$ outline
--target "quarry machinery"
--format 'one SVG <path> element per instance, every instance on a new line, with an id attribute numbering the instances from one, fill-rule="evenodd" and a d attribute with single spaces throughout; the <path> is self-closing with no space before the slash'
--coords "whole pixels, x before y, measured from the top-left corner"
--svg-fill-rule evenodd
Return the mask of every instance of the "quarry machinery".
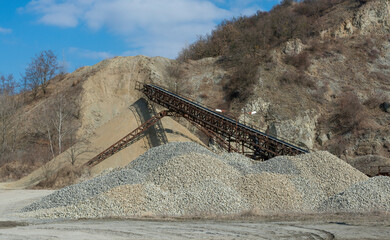
<path id="1" fill-rule="evenodd" d="M 136 89 L 141 92 L 152 102 L 167 109 L 158 113 L 126 136 L 86 163 L 89 167 L 95 165 L 124 148 L 133 142 L 139 139 L 148 128 L 152 126 L 162 118 L 166 116 L 171 116 L 182 117 L 197 127 L 211 139 L 212 139 L 229 152 L 237 152 L 243 154 L 256 160 L 266 160 L 279 155 L 296 155 L 310 152 L 308 150 L 294 145 L 285 141 L 260 131 L 251 126 L 246 125 L 228 116 L 215 111 L 199 103 L 188 98 L 172 92 L 160 86 L 138 82 L 136 82 Z"/>

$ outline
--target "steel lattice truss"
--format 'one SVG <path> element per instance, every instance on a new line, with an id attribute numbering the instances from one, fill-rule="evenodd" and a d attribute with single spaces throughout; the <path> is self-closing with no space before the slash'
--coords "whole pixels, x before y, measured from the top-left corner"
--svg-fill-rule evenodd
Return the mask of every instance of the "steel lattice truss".
<path id="1" fill-rule="evenodd" d="M 136 89 L 142 92 L 147 96 L 149 100 L 162 106 L 168 109 L 158 113 L 127 135 L 86 163 L 87 166 L 93 166 L 99 163 L 143 137 L 146 130 L 154 125 L 162 118 L 166 116 L 178 116 L 184 118 L 193 124 L 203 132 L 210 138 L 215 140 L 222 147 L 228 151 L 241 153 L 256 159 L 266 160 L 279 155 L 295 155 L 309 152 L 308 151 L 279 139 L 268 135 L 251 127 L 245 125 L 229 117 L 216 112 L 193 101 L 155 85 L 137 82 Z"/>
<path id="2" fill-rule="evenodd" d="M 265 160 L 280 155 L 295 155 L 309 152 L 307 150 L 293 145 L 284 141 L 268 135 L 262 132 L 214 111 L 186 98 L 155 85 L 149 84 L 138 83 L 136 89 L 141 91 L 152 101 L 166 108 L 177 115 L 182 117 L 207 131 L 209 136 L 213 136 L 220 143 L 222 142 L 221 146 L 225 148 L 229 151 L 233 151 L 248 155 L 255 159 L 261 159 Z"/>
<path id="3" fill-rule="evenodd" d="M 130 145 L 131 144 L 136 141 L 143 137 L 143 133 L 148 129 L 155 124 L 162 118 L 166 116 L 171 116 L 174 114 L 173 113 L 167 110 L 163 110 L 165 111 L 160 112 L 127 135 L 96 156 L 90 160 L 84 165 L 86 165 L 91 167 L 96 165 L 111 156 Z"/>

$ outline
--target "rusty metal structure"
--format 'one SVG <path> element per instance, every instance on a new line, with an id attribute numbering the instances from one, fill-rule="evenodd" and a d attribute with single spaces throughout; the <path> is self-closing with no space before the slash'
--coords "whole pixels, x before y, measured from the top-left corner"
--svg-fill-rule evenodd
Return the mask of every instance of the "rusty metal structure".
<path id="1" fill-rule="evenodd" d="M 133 113 L 139 127 L 140 126 L 153 117 L 157 115 L 157 112 L 154 105 L 150 102 L 143 98 L 141 98 L 134 103 L 129 108 Z M 143 133 L 144 137 L 143 138 L 145 145 L 150 148 L 154 147 L 168 143 L 168 140 L 163 126 L 161 122 L 162 121 L 158 121 L 144 132 Z"/>
<path id="2" fill-rule="evenodd" d="M 101 153 L 86 163 L 89 166 L 93 166 L 119 151 L 142 137 L 144 132 L 165 116 L 175 116 L 184 118 L 195 126 L 211 139 L 212 139 L 229 152 L 237 152 L 257 160 L 265 160 L 280 155 L 297 155 L 309 152 L 307 150 L 289 143 L 285 141 L 269 135 L 254 128 L 243 124 L 226 115 L 221 114 L 210 109 L 192 100 L 171 92 L 164 88 L 156 85 L 137 82 L 136 89 L 142 92 L 150 101 L 160 105 L 167 109 L 155 115 L 136 129 Z"/>
<path id="3" fill-rule="evenodd" d="M 142 92 L 149 100 L 166 108 L 177 115 L 186 119 L 190 122 L 202 128 L 203 130 L 208 132 L 207 136 L 219 136 L 214 138 L 220 143 L 223 142 L 222 146 L 229 152 L 233 151 L 241 153 L 256 159 L 266 160 L 279 155 L 295 155 L 309 152 L 307 150 L 296 146 L 279 139 L 266 134 L 258 130 L 243 124 L 227 116 L 214 111 L 202 105 L 154 84 L 146 84 L 138 82 L 135 88 Z"/>
<path id="4" fill-rule="evenodd" d="M 162 118 L 166 116 L 171 116 L 174 114 L 168 110 L 163 110 L 165 111 L 160 112 L 124 137 L 99 154 L 90 160 L 84 165 L 86 165 L 90 167 L 94 166 L 111 156 L 143 137 L 144 137 L 143 133 L 157 122 Z"/>

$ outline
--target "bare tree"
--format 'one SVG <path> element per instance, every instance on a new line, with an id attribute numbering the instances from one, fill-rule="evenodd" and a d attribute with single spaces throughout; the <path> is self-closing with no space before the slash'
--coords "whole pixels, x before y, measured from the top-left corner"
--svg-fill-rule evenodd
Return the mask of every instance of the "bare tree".
<path id="1" fill-rule="evenodd" d="M 16 99 L 13 95 L 15 88 L 15 83 L 12 75 L 8 75 L 8 77 L 4 77 L 3 74 L 0 78 L 0 153 L 4 153 L 9 146 L 10 133 L 17 131 L 14 127 L 15 123 L 14 119 L 12 117 L 18 109 L 18 103 Z"/>
<path id="2" fill-rule="evenodd" d="M 179 63 L 175 62 L 168 66 L 166 69 L 169 76 L 168 88 L 172 91 L 176 93 L 181 94 L 185 93 L 189 90 L 188 87 L 188 83 L 186 83 L 184 79 L 185 73 L 183 66 Z"/>
<path id="3" fill-rule="evenodd" d="M 69 142 L 70 146 L 67 152 L 65 153 L 67 154 L 72 165 L 75 165 L 76 162 L 82 154 L 87 153 L 92 151 L 88 148 L 89 141 L 85 139 L 77 139 L 75 132 L 75 130 L 71 135 L 70 133 Z"/>
<path id="4" fill-rule="evenodd" d="M 13 75 L 11 74 L 7 75 L 9 76 L 0 75 L 0 95 L 13 95 L 15 92 L 16 87 L 16 83 Z"/>
<path id="5" fill-rule="evenodd" d="M 53 100 L 49 102 L 43 107 L 42 112 L 39 116 L 35 121 L 34 125 L 36 126 L 38 134 L 43 135 L 47 138 L 49 148 L 53 158 L 63 152 L 65 139 L 70 137 L 71 131 L 71 120 L 73 115 L 73 111 L 64 95 L 58 94 Z"/>
<path id="6" fill-rule="evenodd" d="M 41 133 L 43 133 L 47 138 L 49 149 L 53 158 L 62 153 L 67 146 L 69 146 L 69 150 L 65 152 L 73 166 L 82 154 L 90 151 L 88 147 L 88 141 L 85 139 L 76 137 L 76 133 L 77 129 L 76 124 L 73 120 L 75 115 L 74 110 L 64 95 L 58 94 L 55 99 L 45 106 L 39 119 L 36 119 L 36 125 Z"/>
<path id="7" fill-rule="evenodd" d="M 55 161 L 51 160 L 50 160 L 43 164 L 41 168 L 42 174 L 44 176 L 43 187 L 47 187 L 49 181 L 51 180 L 54 182 L 55 182 L 58 176 L 58 174 L 55 174 L 55 169 L 56 165 Z"/>
<path id="8" fill-rule="evenodd" d="M 57 58 L 57 56 L 50 50 L 46 51 L 43 51 L 39 54 L 34 57 L 31 62 L 25 70 L 24 78 L 25 86 L 28 89 L 33 91 L 34 96 L 35 98 L 37 94 L 40 87 L 45 95 L 46 94 L 48 83 L 49 85 L 49 80 L 53 78 L 56 74 L 59 68 Z"/>
<path id="9" fill-rule="evenodd" d="M 64 126 L 66 121 L 70 118 L 71 114 L 71 110 L 67 104 L 67 102 L 64 96 L 63 95 L 59 95 L 56 99 L 53 105 L 53 114 L 51 120 L 51 121 L 56 131 L 58 143 L 58 154 L 62 154 L 63 139 L 65 135 L 69 132 L 69 129 L 68 129 Z"/>
<path id="10" fill-rule="evenodd" d="M 55 145 L 54 133 L 55 131 L 52 125 L 51 121 L 52 111 L 51 106 L 48 106 L 44 105 L 41 114 L 36 117 L 38 118 L 34 118 L 34 125 L 37 129 L 37 133 L 41 134 L 46 137 L 47 137 L 49 147 L 51 155 L 51 158 L 54 158 L 56 156 Z"/>

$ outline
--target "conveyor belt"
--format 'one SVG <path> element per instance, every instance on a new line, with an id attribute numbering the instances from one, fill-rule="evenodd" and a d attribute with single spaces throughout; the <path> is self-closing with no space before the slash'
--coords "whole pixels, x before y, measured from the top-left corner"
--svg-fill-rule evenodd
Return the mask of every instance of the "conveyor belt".
<path id="1" fill-rule="evenodd" d="M 205 134 L 211 138 L 214 138 L 223 147 L 230 152 L 233 151 L 247 155 L 255 159 L 260 159 L 265 160 L 280 155 L 295 155 L 304 153 L 308 153 L 308 151 L 287 142 L 266 134 L 258 130 L 243 124 L 224 115 L 214 111 L 196 102 L 167 90 L 159 86 L 151 84 L 145 84 L 137 82 L 137 89 L 141 91 L 152 101 L 168 109 L 157 114 L 140 126 L 86 163 L 87 166 L 93 166 L 101 162 L 126 147 L 134 141 L 138 140 L 146 130 L 158 122 L 162 117 L 175 115 L 183 117 L 192 123 L 197 127 L 202 129 Z"/>
<path id="2" fill-rule="evenodd" d="M 187 119 L 200 125 L 209 131 L 222 136 L 230 142 L 236 142 L 236 145 L 242 146 L 242 154 L 250 148 L 252 151 L 253 157 L 265 159 L 279 155 L 294 155 L 309 152 L 307 150 L 267 134 L 237 121 L 224 115 L 214 111 L 196 102 L 167 90 L 159 86 L 152 84 L 148 84 L 138 83 L 137 89 L 143 92 L 150 100 L 159 104 L 165 107 L 179 115 Z"/>

